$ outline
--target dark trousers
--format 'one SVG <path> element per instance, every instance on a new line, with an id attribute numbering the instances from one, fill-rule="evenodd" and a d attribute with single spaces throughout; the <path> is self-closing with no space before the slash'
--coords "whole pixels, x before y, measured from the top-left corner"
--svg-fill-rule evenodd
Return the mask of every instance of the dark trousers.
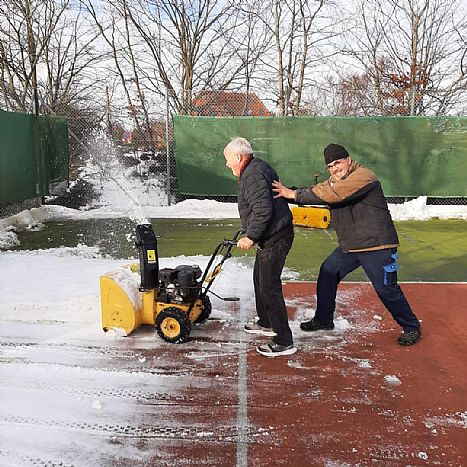
<path id="1" fill-rule="evenodd" d="M 386 285 L 383 267 L 392 263 L 391 254 L 395 253 L 396 249 L 387 249 L 372 251 L 349 253 L 344 253 L 339 246 L 331 254 L 321 265 L 317 285 L 317 306 L 315 317 L 318 321 L 326 323 L 332 322 L 335 309 L 337 288 L 340 281 L 348 274 L 358 267 L 362 266 L 380 299 L 395 320 L 405 331 L 418 330 L 421 325 L 412 311 L 410 306 L 397 282 L 397 272 L 386 273 Z"/>
<path id="2" fill-rule="evenodd" d="M 277 344 L 284 345 L 289 345 L 293 343 L 292 333 L 289 326 L 287 312 L 283 296 L 282 289 L 281 275 L 287 255 L 293 243 L 293 231 L 286 231 L 284 235 L 271 241 L 266 241 L 262 248 L 257 250 L 254 267 L 253 278 L 255 292 L 256 308 L 259 325 L 272 328 L 276 335 L 273 339 Z"/>

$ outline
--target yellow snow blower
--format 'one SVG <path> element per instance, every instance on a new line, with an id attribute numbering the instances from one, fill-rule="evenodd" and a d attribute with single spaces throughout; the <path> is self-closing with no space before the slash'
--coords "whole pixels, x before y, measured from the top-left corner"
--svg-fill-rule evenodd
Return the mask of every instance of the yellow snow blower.
<path id="1" fill-rule="evenodd" d="M 203 274 L 197 265 L 183 265 L 172 268 L 159 269 L 159 260 L 157 250 L 157 240 L 151 224 L 141 224 L 136 227 L 136 245 L 139 255 L 139 273 L 140 283 L 139 288 L 135 283 L 138 269 L 137 265 L 129 265 L 110 272 L 100 277 L 102 321 L 102 327 L 105 332 L 112 329 L 124 335 L 128 335 L 143 324 L 154 325 L 161 339 L 173 343 L 182 343 L 188 340 L 193 324 L 200 324 L 206 321 L 211 312 L 211 303 L 207 294 L 210 293 L 223 300 L 236 301 L 236 297 L 221 297 L 210 290 L 213 281 L 222 270 L 223 262 L 232 256 L 231 251 L 236 244 L 241 231 L 237 232 L 231 240 L 224 239 L 215 249 Z M 220 256 L 220 262 L 213 267 L 215 258 Z"/>

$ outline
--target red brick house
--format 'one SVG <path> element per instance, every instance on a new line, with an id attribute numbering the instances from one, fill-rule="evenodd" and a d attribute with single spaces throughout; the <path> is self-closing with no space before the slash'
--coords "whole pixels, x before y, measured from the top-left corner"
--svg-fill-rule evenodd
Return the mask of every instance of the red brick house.
<path id="1" fill-rule="evenodd" d="M 193 100 L 191 115 L 198 116 L 272 116 L 261 100 L 253 93 L 245 93 L 221 91 L 201 91 Z"/>

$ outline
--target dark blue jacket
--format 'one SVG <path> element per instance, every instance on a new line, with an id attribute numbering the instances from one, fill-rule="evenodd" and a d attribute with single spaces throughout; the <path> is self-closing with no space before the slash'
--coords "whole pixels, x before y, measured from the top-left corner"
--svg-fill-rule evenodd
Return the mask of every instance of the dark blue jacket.
<path id="1" fill-rule="evenodd" d="M 270 238 L 275 234 L 284 229 L 292 230 L 292 215 L 287 200 L 282 198 L 273 199 L 272 182 L 279 179 L 278 175 L 270 165 L 264 161 L 258 158 L 252 158 L 242 172 L 239 179 L 239 183 L 238 206 L 242 227 L 246 232 L 246 236 L 256 243 L 262 243 Z"/>

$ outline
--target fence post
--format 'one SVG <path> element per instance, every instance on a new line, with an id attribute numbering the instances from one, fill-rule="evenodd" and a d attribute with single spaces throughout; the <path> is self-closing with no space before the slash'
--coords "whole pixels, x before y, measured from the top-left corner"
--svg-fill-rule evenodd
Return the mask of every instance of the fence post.
<path id="1" fill-rule="evenodd" d="M 170 152 L 169 129 L 169 90 L 166 86 L 166 151 L 167 173 L 166 172 L 167 180 L 167 198 L 168 206 L 172 205 L 171 204 L 171 196 L 170 189 L 171 191 L 170 180 L 171 176 L 170 165 Z"/>

